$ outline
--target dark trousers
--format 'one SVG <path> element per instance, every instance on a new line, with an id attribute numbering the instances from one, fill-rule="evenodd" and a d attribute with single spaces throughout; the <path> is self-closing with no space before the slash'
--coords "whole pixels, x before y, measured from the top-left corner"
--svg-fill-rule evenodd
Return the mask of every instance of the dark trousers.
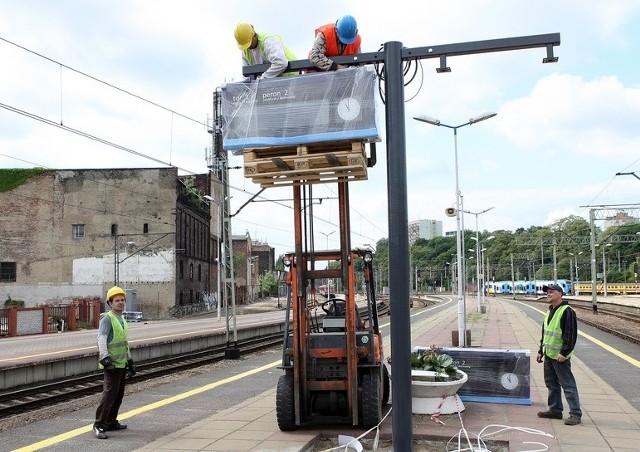
<path id="1" fill-rule="evenodd" d="M 572 373 L 570 359 L 560 363 L 556 360 L 545 356 L 544 363 L 544 376 L 545 384 L 548 389 L 548 403 L 550 411 L 561 413 L 563 412 L 562 389 L 569 406 L 569 414 L 581 417 L 582 413 L 580 405 L 578 391 L 575 379 Z"/>
<path id="2" fill-rule="evenodd" d="M 119 368 L 112 371 L 104 371 L 103 391 L 101 401 L 96 411 L 95 425 L 106 429 L 116 424 L 119 409 L 123 400 L 125 385 L 125 368 Z"/>

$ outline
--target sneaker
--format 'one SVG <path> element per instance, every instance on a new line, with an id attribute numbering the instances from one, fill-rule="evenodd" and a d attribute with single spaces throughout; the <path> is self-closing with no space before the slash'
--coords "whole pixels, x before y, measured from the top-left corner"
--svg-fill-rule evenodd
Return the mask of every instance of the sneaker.
<path id="1" fill-rule="evenodd" d="M 565 425 L 577 425 L 581 423 L 581 417 L 574 415 L 570 415 L 564 422 Z"/>
<path id="2" fill-rule="evenodd" d="M 562 419 L 563 417 L 561 412 L 555 412 L 548 410 L 546 411 L 539 412 L 538 411 L 537 416 L 541 418 L 558 419 Z"/>
<path id="3" fill-rule="evenodd" d="M 116 421 L 114 424 L 105 429 L 107 431 L 115 431 L 127 429 L 127 424 L 123 424 Z"/>
<path id="4" fill-rule="evenodd" d="M 108 437 L 106 433 L 104 428 L 100 427 L 95 424 L 93 426 L 93 431 L 97 439 L 107 439 Z"/>

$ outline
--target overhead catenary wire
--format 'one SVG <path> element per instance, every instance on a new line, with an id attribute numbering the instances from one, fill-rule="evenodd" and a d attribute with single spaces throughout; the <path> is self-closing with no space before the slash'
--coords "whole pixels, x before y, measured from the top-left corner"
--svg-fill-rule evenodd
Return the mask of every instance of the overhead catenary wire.
<path id="1" fill-rule="evenodd" d="M 156 107 L 172 113 L 190 121 L 200 124 L 207 128 L 206 123 L 181 113 L 155 102 L 105 81 L 98 78 L 87 73 L 74 68 L 52 58 L 46 56 L 28 48 L 0 36 L 0 40 L 41 58 L 56 64 L 61 67 L 91 79 L 99 83 L 121 92 L 131 96 Z"/>
<path id="2" fill-rule="evenodd" d="M 0 103 L 0 107 L 12 112 L 63 130 L 120 150 L 145 159 L 170 167 L 174 166 L 185 173 L 196 176 L 197 172 L 173 165 L 169 162 L 164 161 L 122 145 L 69 126 L 64 125 L 62 118 L 62 97 L 61 99 L 60 111 L 61 117 L 59 123 L 41 116 L 4 103 Z M 0 41 L 2 41 L 57 65 L 62 69 L 66 69 L 76 73 L 111 88 L 126 94 L 155 107 L 171 113 L 171 123 L 173 128 L 173 119 L 175 115 L 179 116 L 195 123 L 202 125 L 207 128 L 206 122 L 200 121 L 155 102 L 80 70 L 76 69 L 53 58 L 47 56 L 0 36 Z M 12 156 L 5 154 L 0 154 L 6 157 L 11 158 L 45 168 L 47 167 Z M 230 186 L 231 189 L 245 193 L 250 193 L 249 191 L 236 187 Z M 361 213 L 356 211 L 359 216 L 363 218 L 370 224 L 379 229 L 375 224 L 368 220 Z M 355 233 L 367 240 L 374 240 L 374 239 Z M 173 144 L 173 132 L 170 133 L 171 144 Z M 60 74 L 60 83 L 62 86 L 62 71 Z M 259 197 L 267 201 L 270 200 L 265 197 Z M 289 208 L 293 207 L 275 202 Z M 269 225 L 264 224 L 263 227 L 270 228 Z"/>

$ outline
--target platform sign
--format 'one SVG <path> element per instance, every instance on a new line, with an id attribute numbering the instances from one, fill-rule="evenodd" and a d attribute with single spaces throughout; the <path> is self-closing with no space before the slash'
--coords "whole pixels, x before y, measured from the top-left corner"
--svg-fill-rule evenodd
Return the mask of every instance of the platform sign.
<path id="1" fill-rule="evenodd" d="M 339 71 L 306 74 L 295 76 L 286 76 L 252 82 L 226 84 L 221 88 L 222 98 L 221 102 L 223 141 L 223 150 L 237 150 L 256 147 L 287 146 L 330 141 L 378 141 L 379 135 L 376 124 L 376 74 L 369 68 L 353 68 Z"/>
<path id="2" fill-rule="evenodd" d="M 531 405 L 530 388 L 530 373 L 531 357 L 530 350 L 517 349 L 511 350 L 472 348 L 440 348 L 442 352 L 450 355 L 456 363 L 457 367 L 468 375 L 468 381 L 458 392 L 462 400 L 466 402 L 482 402 L 525 405 Z"/>

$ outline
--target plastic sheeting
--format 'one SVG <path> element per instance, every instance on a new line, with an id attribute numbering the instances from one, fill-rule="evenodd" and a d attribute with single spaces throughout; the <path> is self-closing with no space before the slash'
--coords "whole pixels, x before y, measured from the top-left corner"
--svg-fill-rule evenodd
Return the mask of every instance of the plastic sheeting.
<path id="1" fill-rule="evenodd" d="M 223 149 L 233 151 L 252 147 L 285 146 L 340 140 L 363 141 L 379 141 L 375 112 L 376 74 L 369 68 L 351 68 L 332 72 L 315 73 L 224 85 L 221 89 L 222 95 L 222 117 Z"/>

